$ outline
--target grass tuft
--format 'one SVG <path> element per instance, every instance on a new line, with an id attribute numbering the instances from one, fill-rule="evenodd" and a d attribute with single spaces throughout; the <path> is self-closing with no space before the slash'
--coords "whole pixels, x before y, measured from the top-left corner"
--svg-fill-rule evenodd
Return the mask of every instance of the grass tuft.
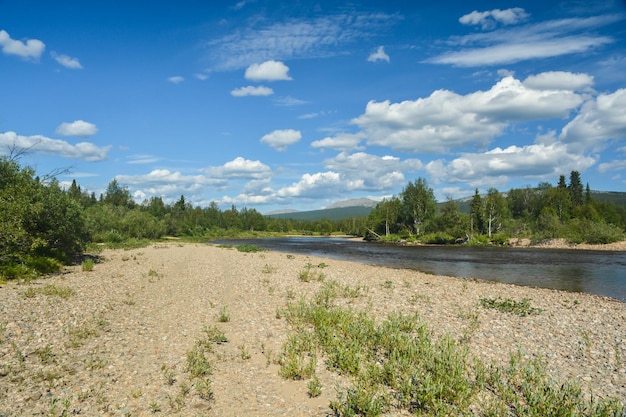
<path id="1" fill-rule="evenodd" d="M 63 286 L 57 286 L 53 284 L 49 284 L 43 287 L 31 287 L 26 290 L 23 294 L 23 298 L 33 298 L 39 295 L 52 296 L 63 298 L 68 298 L 76 293 L 74 291 L 72 288 Z"/>
<path id="2" fill-rule="evenodd" d="M 499 311 L 513 314 L 522 317 L 530 315 L 539 314 L 544 310 L 532 307 L 530 303 L 531 299 L 525 298 L 520 301 L 516 301 L 509 298 L 502 300 L 499 298 L 495 299 L 485 298 L 481 298 L 480 303 L 484 308 L 495 309 Z"/>

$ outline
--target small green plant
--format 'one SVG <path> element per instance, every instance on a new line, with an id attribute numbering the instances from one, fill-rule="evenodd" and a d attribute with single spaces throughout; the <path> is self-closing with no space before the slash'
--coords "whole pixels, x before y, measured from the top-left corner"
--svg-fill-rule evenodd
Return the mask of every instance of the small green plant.
<path id="1" fill-rule="evenodd" d="M 389 280 L 387 280 L 382 284 L 383 288 L 390 289 L 394 288 L 393 287 L 393 281 Z"/>
<path id="2" fill-rule="evenodd" d="M 42 363 L 43 364 L 48 365 L 56 363 L 56 360 L 54 354 L 52 353 L 52 349 L 50 345 L 47 345 L 43 348 L 39 348 L 35 349 L 35 352 L 39 358 L 39 359 Z"/>
<path id="3" fill-rule="evenodd" d="M 94 266 L 94 260 L 91 258 L 87 258 L 89 259 L 85 259 L 81 264 L 81 268 L 83 272 L 89 272 L 93 270 Z"/>
<path id="4" fill-rule="evenodd" d="M 255 245 L 249 244 L 242 244 L 235 247 L 240 252 L 248 253 L 265 251 L 266 250 L 262 248 Z"/>
<path id="5" fill-rule="evenodd" d="M 299 272 L 298 279 L 303 282 L 307 282 L 316 281 L 320 282 L 324 280 L 326 276 L 322 272 L 313 270 L 313 265 L 307 262 L 304 269 Z"/>
<path id="6" fill-rule="evenodd" d="M 194 384 L 197 394 L 203 399 L 207 401 L 214 399 L 214 393 L 211 382 L 210 378 L 199 378 Z"/>
<path id="7" fill-rule="evenodd" d="M 308 382 L 307 387 L 308 390 L 307 393 L 312 398 L 320 396 L 322 391 L 322 386 L 317 375 L 313 375 L 312 379 Z"/>
<path id="8" fill-rule="evenodd" d="M 26 290 L 23 294 L 23 298 L 33 298 L 39 295 L 52 296 L 63 298 L 68 298 L 76 293 L 74 291 L 72 288 L 63 286 L 57 286 L 53 284 L 49 284 L 43 287 L 31 287 Z"/>
<path id="9" fill-rule="evenodd" d="M 218 316 L 218 321 L 223 323 L 228 322 L 230 322 L 230 314 L 229 314 L 226 306 L 224 306 L 220 311 L 219 315 Z"/>
<path id="10" fill-rule="evenodd" d="M 239 346 L 240 352 L 240 356 L 243 360 L 247 360 L 251 358 L 251 356 L 246 346 L 245 345 L 241 345 Z"/>
<path id="11" fill-rule="evenodd" d="M 216 326 L 212 326 L 210 327 L 205 327 L 202 331 L 205 333 L 206 341 L 210 343 L 221 344 L 226 343 L 228 340 L 223 330 Z"/>
<path id="12" fill-rule="evenodd" d="M 480 303 L 484 308 L 495 309 L 499 311 L 513 314 L 522 317 L 535 314 L 539 314 L 544 310 L 537 308 L 533 308 L 530 304 L 531 299 L 525 298 L 520 301 L 516 301 L 509 298 L 502 300 L 499 298 L 495 299 L 481 298 Z"/>
<path id="13" fill-rule="evenodd" d="M 161 408 L 159 404 L 155 401 L 151 402 L 149 407 L 151 412 L 154 414 L 155 414 L 161 411 Z"/>
<path id="14" fill-rule="evenodd" d="M 91 327 L 87 326 L 80 327 L 73 327 L 68 330 L 68 333 L 71 347 L 77 348 L 83 345 L 85 341 L 97 335 L 97 330 Z"/>
<path id="15" fill-rule="evenodd" d="M 263 273 L 267 273 L 268 274 L 277 272 L 278 268 L 274 266 L 267 264 L 266 263 L 262 270 Z"/>
<path id="16" fill-rule="evenodd" d="M 167 385 L 173 385 L 176 381 L 176 377 L 174 372 L 172 368 L 168 367 L 164 362 L 161 366 L 161 372 L 164 378 Z"/>
<path id="17" fill-rule="evenodd" d="M 197 342 L 194 346 L 191 351 L 187 352 L 187 360 L 186 371 L 189 372 L 191 378 L 201 378 L 210 376 L 212 372 L 212 366 L 206 355 L 208 353 L 207 350 L 203 344 Z"/>

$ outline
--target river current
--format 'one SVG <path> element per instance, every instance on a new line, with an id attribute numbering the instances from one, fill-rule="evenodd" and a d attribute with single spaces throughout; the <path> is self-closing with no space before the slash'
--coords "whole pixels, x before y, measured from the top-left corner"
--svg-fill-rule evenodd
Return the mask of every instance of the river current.
<path id="1" fill-rule="evenodd" d="M 475 278 L 513 284 L 588 293 L 611 297 L 626 303 L 626 252 L 583 250 L 451 246 L 400 246 L 368 242 L 353 239 L 306 237 L 289 237 L 287 238 L 235 239 L 221 240 L 213 242 L 236 245 L 248 243 L 273 251 L 316 256 L 395 268 L 412 269 L 436 275 L 444 275 L 462 278 Z"/>

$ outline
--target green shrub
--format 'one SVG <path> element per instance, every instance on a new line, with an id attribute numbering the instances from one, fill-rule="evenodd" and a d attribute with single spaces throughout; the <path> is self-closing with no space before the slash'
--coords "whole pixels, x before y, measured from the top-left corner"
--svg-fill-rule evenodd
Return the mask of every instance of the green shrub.
<path id="1" fill-rule="evenodd" d="M 482 298 L 480 300 L 481 305 L 485 308 L 495 309 L 499 311 L 514 314 L 520 316 L 524 316 L 541 313 L 542 309 L 535 308 L 530 305 L 530 299 L 525 298 L 520 301 L 516 301 L 509 298 L 502 300 L 499 298 L 496 299 Z"/>
<path id="2" fill-rule="evenodd" d="M 455 238 L 447 233 L 431 233 L 429 234 L 423 235 L 420 239 L 421 242 L 427 244 L 451 244 L 455 243 Z"/>
<path id="3" fill-rule="evenodd" d="M 88 258 L 82 262 L 81 267 L 82 271 L 87 272 L 89 272 L 93 270 L 94 266 L 94 260 L 90 258 Z"/>
<path id="4" fill-rule="evenodd" d="M 572 243 L 605 244 L 621 241 L 625 238 L 624 232 L 621 228 L 614 225 L 603 222 L 593 222 L 585 220 L 576 220 L 571 222 L 571 226 L 567 238 Z"/>
<path id="5" fill-rule="evenodd" d="M 249 244 L 243 244 L 236 246 L 236 248 L 239 252 L 249 253 L 250 252 L 255 252 L 264 251 L 266 250 L 255 245 Z"/>

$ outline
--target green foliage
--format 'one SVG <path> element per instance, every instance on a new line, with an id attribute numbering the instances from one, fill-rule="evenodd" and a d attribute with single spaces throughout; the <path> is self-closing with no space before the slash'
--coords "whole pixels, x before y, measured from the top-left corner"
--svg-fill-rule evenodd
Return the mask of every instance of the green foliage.
<path id="1" fill-rule="evenodd" d="M 452 244 L 456 242 L 456 238 L 449 234 L 441 232 L 436 233 L 432 233 L 424 235 L 419 239 L 422 243 L 429 244 Z"/>
<path id="2" fill-rule="evenodd" d="M 316 395 L 321 388 L 315 370 L 320 357 L 324 358 L 326 369 L 345 376 L 350 385 L 338 390 L 337 398 L 329 404 L 337 416 L 379 416 L 391 411 L 424 416 L 447 415 L 469 416 L 473 415 L 505 417 L 512 416 L 550 416 L 563 417 L 620 416 L 625 410 L 617 399 L 596 400 L 586 398 L 575 383 L 559 384 L 546 375 L 541 361 L 524 361 L 521 354 L 513 355 L 507 367 L 486 366 L 478 360 L 468 360 L 468 346 L 457 342 L 445 335 L 434 341 L 426 326 L 417 315 L 391 314 L 381 322 L 369 313 L 335 306 L 333 300 L 340 295 L 339 284 L 333 282 L 324 284 L 312 302 L 288 303 L 282 315 L 293 329 L 283 346 L 279 362 L 281 375 L 288 379 L 309 379 L 307 387 L 310 396 Z M 521 302 L 492 300 L 484 302 L 521 315 L 537 313 L 525 299 Z"/>
<path id="3" fill-rule="evenodd" d="M 516 301 L 509 298 L 503 300 L 499 299 L 480 298 L 480 303 L 484 308 L 495 309 L 499 311 L 514 314 L 522 317 L 535 314 L 540 314 L 542 310 L 531 306 L 530 299 L 525 298 L 520 301 Z"/>
<path id="4" fill-rule="evenodd" d="M 83 250 L 89 240 L 89 234 L 86 227 L 81 206 L 62 190 L 54 179 L 47 182 L 40 181 L 31 168 L 20 168 L 16 162 L 0 156 L 0 274 L 6 278 L 18 278 L 57 271 L 61 263 L 67 263 Z"/>
<path id="5" fill-rule="evenodd" d="M 52 296 L 63 298 L 68 298 L 76 292 L 69 287 L 62 286 L 58 286 L 51 284 L 49 284 L 43 287 L 31 287 L 26 290 L 23 294 L 24 298 L 33 298 L 39 295 Z"/>
<path id="6" fill-rule="evenodd" d="M 575 219 L 570 222 L 570 226 L 567 230 L 567 236 L 569 242 L 576 243 L 603 244 L 611 243 L 624 240 L 625 237 L 623 229 L 612 224 L 608 224 L 602 221 L 596 222 L 585 220 Z"/>
<path id="7" fill-rule="evenodd" d="M 255 245 L 249 244 L 243 244 L 236 246 L 236 249 L 240 252 L 244 252 L 246 253 L 263 251 L 266 250 L 262 248 Z"/>
<path id="8" fill-rule="evenodd" d="M 94 266 L 94 261 L 92 258 L 88 258 L 81 263 L 81 267 L 82 271 L 87 272 L 89 272 L 93 270 Z"/>

